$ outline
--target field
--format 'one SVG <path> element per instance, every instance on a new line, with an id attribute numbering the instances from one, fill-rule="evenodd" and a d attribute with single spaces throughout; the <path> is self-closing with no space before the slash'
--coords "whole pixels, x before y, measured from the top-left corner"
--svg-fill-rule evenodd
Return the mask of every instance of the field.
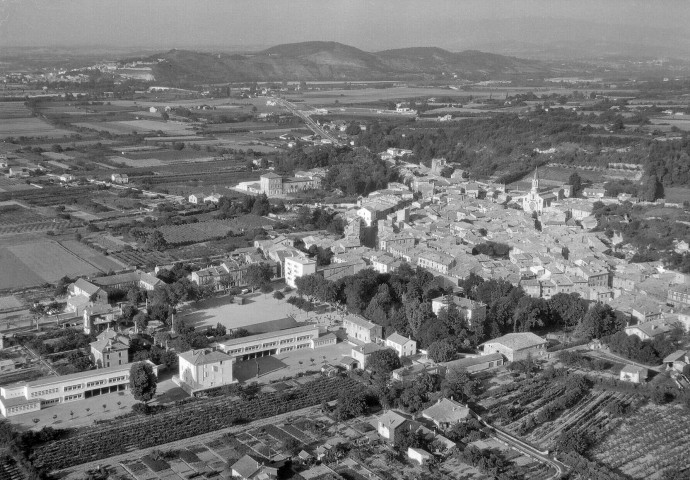
<path id="1" fill-rule="evenodd" d="M 167 135 L 186 135 L 193 134 L 193 130 L 187 126 L 179 123 L 165 122 L 150 120 L 133 120 L 129 121 L 99 122 L 85 122 L 75 123 L 74 126 L 100 131 L 104 131 L 116 135 L 127 135 L 133 132 L 146 133 L 160 131 Z"/>
<path id="2" fill-rule="evenodd" d="M 46 221 L 46 217 L 32 210 L 23 207 L 17 204 L 12 204 L 8 205 L 0 205 L 0 226 L 17 225 Z"/>
<path id="3" fill-rule="evenodd" d="M 26 190 L 34 189 L 36 188 L 29 185 L 22 181 L 0 176 L 0 192 L 6 192 Z"/>
<path id="4" fill-rule="evenodd" d="M 42 120 L 31 116 L 31 112 L 24 106 L 23 102 L 0 102 L 0 138 L 15 137 L 23 136 L 34 137 L 42 136 L 49 137 L 59 137 L 71 135 L 73 132 L 56 128 Z"/>
<path id="5" fill-rule="evenodd" d="M 38 285 L 47 282 L 54 282 L 66 275 L 71 277 L 106 272 L 113 267 L 121 268 L 105 257 L 92 250 L 80 245 L 79 249 L 70 244 L 83 258 L 72 252 L 56 241 L 44 240 L 4 247 L 0 248 L 0 272 L 12 272 L 12 275 L 0 274 L 0 289 L 17 288 Z"/>
<path id="6" fill-rule="evenodd" d="M 223 237 L 233 230 L 229 222 L 221 220 L 193 223 L 189 224 L 164 226 L 159 229 L 163 234 L 167 242 L 172 245 L 188 243 L 196 243 Z"/>
<path id="7" fill-rule="evenodd" d="M 219 322 L 229 329 L 254 327 L 254 331 L 266 331 L 266 326 L 260 326 L 272 321 L 272 328 L 289 328 L 295 325 L 295 321 L 288 317 L 299 312 L 295 307 L 282 300 L 276 300 L 270 295 L 257 293 L 251 295 L 247 302 L 243 305 L 234 304 L 229 302 L 229 297 L 222 297 L 206 300 L 193 305 L 194 311 L 185 315 L 185 320 L 197 327 L 215 326 Z"/>
<path id="8" fill-rule="evenodd" d="M 690 414 L 680 406 L 662 406 L 649 404 L 626 418 L 621 425 L 593 450 L 592 455 L 594 459 L 634 479 L 644 479 L 657 480 L 661 478 L 663 470 L 669 467 L 688 468 L 690 464 L 687 454 L 690 436 Z"/>

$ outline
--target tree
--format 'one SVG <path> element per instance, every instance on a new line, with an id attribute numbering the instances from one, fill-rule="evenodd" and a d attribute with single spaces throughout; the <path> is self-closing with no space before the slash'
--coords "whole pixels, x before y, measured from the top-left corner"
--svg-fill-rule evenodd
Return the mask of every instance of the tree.
<path id="1" fill-rule="evenodd" d="M 581 335 L 589 339 L 595 338 L 598 339 L 615 333 L 623 329 L 624 325 L 623 319 L 616 315 L 614 311 L 610 305 L 601 303 L 595 303 L 585 315 L 577 328 L 577 332 Z"/>
<path id="2" fill-rule="evenodd" d="M 338 405 L 335 412 L 338 420 L 345 420 L 363 415 L 365 413 L 367 404 L 366 397 L 366 393 L 360 388 L 349 388 L 340 390 L 338 397 Z"/>
<path id="3" fill-rule="evenodd" d="M 253 263 L 248 266 L 245 275 L 245 280 L 252 289 L 252 291 L 265 285 L 270 283 L 270 281 L 273 275 L 273 270 L 271 266 L 266 263 Z"/>
<path id="4" fill-rule="evenodd" d="M 544 300 L 540 298 L 535 298 L 528 296 L 523 296 L 518 302 L 513 315 L 513 331 L 517 332 L 519 326 L 519 331 L 523 332 L 527 332 L 531 330 L 535 327 L 542 327 L 548 324 L 550 315 L 548 303 Z"/>
<path id="5" fill-rule="evenodd" d="M 642 192 L 643 200 L 651 202 L 664 197 L 664 189 L 662 184 L 659 179 L 656 175 L 650 175 L 645 182 Z"/>
<path id="6" fill-rule="evenodd" d="M 387 377 L 392 371 L 402 367 L 401 362 L 396 351 L 388 348 L 373 352 L 369 357 L 367 368 L 373 372 L 383 377 Z"/>
<path id="7" fill-rule="evenodd" d="M 568 294 L 564 293 L 558 293 L 548 300 L 549 307 L 555 323 L 562 325 L 565 330 L 576 326 L 587 312 L 587 301 L 581 299 L 577 293 Z"/>
<path id="8" fill-rule="evenodd" d="M 470 400 L 479 393 L 479 382 L 472 379 L 468 372 L 464 369 L 460 368 L 450 368 L 446 373 L 444 380 L 441 387 L 444 396 L 462 400 Z"/>
<path id="9" fill-rule="evenodd" d="M 585 453 L 591 444 L 591 441 L 588 437 L 585 432 L 574 429 L 562 432 L 556 439 L 555 446 L 556 450 L 563 453 L 575 452 L 581 455 Z"/>
<path id="10" fill-rule="evenodd" d="M 284 299 L 284 294 L 281 292 L 277 290 L 275 292 L 274 290 L 273 296 L 275 299 L 280 300 Z"/>
<path id="11" fill-rule="evenodd" d="M 163 234 L 158 230 L 154 230 L 148 237 L 145 243 L 146 248 L 153 250 L 162 251 L 166 249 L 168 245 L 165 239 Z"/>
<path id="12" fill-rule="evenodd" d="M 448 339 L 445 339 L 434 342 L 428 348 L 428 356 L 435 362 L 445 362 L 450 361 L 454 359 L 456 355 L 456 349 L 452 343 Z"/>
<path id="13" fill-rule="evenodd" d="M 152 366 L 146 362 L 138 362 L 133 364 L 130 369 L 130 381 L 129 383 L 130 389 L 135 399 L 146 404 L 155 397 L 157 385 L 157 377 L 153 370 Z"/>

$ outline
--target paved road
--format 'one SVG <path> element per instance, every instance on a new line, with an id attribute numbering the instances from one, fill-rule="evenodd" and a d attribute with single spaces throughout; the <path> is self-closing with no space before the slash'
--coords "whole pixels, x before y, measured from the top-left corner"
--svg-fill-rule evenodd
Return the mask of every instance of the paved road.
<path id="1" fill-rule="evenodd" d="M 556 473 L 547 480 L 555 480 L 561 478 L 568 469 L 567 466 L 556 459 L 548 455 L 548 451 L 540 451 L 523 441 L 489 424 L 480 417 L 479 420 L 492 431 L 495 437 L 513 447 L 519 451 L 531 457 L 533 457 L 550 466 L 555 469 Z"/>
<path id="2" fill-rule="evenodd" d="M 293 114 L 301 118 L 305 123 L 314 133 L 319 135 L 323 138 L 330 140 L 335 145 L 341 145 L 341 141 L 332 135 L 320 126 L 312 119 L 307 111 L 300 110 L 296 105 L 286 100 L 278 98 L 272 98 L 277 102 Z"/>

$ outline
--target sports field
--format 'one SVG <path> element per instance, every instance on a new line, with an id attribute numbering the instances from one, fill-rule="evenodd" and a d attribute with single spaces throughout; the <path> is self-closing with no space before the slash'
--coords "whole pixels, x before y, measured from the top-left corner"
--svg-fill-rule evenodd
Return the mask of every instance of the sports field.
<path id="1" fill-rule="evenodd" d="M 72 251 L 59 243 L 51 240 L 44 240 L 9 246 L 0 247 L 0 289 L 17 288 L 38 285 L 46 282 L 53 283 L 65 276 L 73 277 L 81 275 L 88 275 L 123 268 L 108 258 L 81 244 L 67 242 Z"/>
<path id="2" fill-rule="evenodd" d="M 252 332 L 260 332 L 288 328 L 296 325 L 295 321 L 288 317 L 299 312 L 296 308 L 289 304 L 284 300 L 276 300 L 269 294 L 256 293 L 248 295 L 247 302 L 243 305 L 234 304 L 229 301 L 230 297 L 215 298 L 192 305 L 193 310 L 188 314 L 184 316 L 185 320 L 190 322 L 196 327 L 214 326 L 219 322 L 228 329 L 244 328 Z"/>

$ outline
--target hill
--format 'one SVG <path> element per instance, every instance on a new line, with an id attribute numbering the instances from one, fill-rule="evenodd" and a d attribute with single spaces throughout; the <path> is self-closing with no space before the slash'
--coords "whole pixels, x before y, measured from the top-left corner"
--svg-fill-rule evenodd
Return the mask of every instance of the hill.
<path id="1" fill-rule="evenodd" d="M 210 83 L 258 81 L 305 80 L 309 81 L 330 80 L 431 79 L 443 73 L 456 73 L 460 78 L 479 79 L 518 75 L 549 75 L 554 73 L 548 65 L 540 62 L 475 51 L 467 51 L 456 53 L 433 47 L 410 48 L 390 50 L 372 53 L 336 42 L 304 42 L 276 46 L 260 52 L 249 54 L 215 54 L 183 50 L 174 50 L 150 57 L 162 60 L 153 68 L 157 82 L 172 84 Z"/>

